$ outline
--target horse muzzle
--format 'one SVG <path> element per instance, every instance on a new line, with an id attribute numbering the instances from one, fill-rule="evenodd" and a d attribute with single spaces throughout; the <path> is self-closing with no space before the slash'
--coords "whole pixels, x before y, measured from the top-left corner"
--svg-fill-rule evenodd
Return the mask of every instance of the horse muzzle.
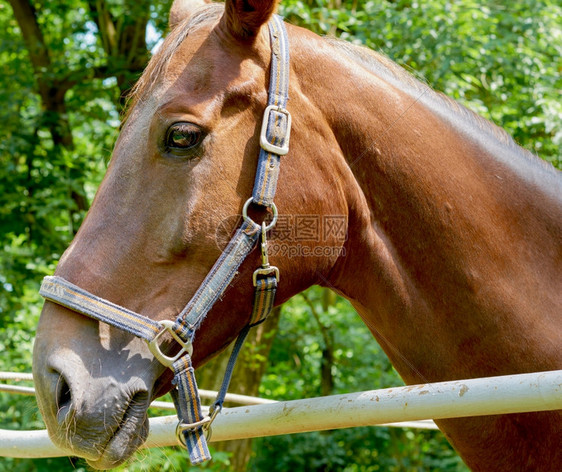
<path id="1" fill-rule="evenodd" d="M 39 330 L 34 349 L 34 374 L 38 404 L 52 441 L 69 454 L 85 458 L 91 466 L 97 469 L 107 469 L 117 466 L 131 456 L 146 439 L 148 432 L 147 410 L 151 400 L 153 380 L 156 375 L 148 353 L 148 359 L 135 350 L 136 338 L 120 350 L 124 363 L 114 358 L 103 359 L 110 351 L 101 347 L 98 336 L 92 337 L 90 331 L 96 328 L 97 324 L 76 314 L 68 314 L 66 309 L 46 303 L 42 317 L 50 319 L 49 328 Z M 60 317 L 56 316 L 60 310 L 64 310 L 64 322 L 58 329 L 58 336 L 54 336 L 53 328 Z M 98 343 L 92 344 L 92 340 L 97 337 Z M 70 331 L 76 334 L 70 336 Z"/>

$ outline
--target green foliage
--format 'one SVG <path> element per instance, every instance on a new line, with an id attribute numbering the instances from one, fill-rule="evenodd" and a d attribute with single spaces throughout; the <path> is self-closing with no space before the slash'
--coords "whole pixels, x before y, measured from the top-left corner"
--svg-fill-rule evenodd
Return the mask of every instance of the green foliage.
<path id="1" fill-rule="evenodd" d="M 387 472 L 436 470 L 451 472 L 464 472 L 469 471 L 438 432 L 416 432 L 409 430 L 381 427 L 357 428 L 321 432 L 262 438 L 255 441 L 254 450 L 259 452 L 250 464 L 248 471 L 256 472 L 271 469 L 278 471 L 306 472 L 313 471 L 366 472 L 381 471 Z"/>
<path id="2" fill-rule="evenodd" d="M 0 370 L 30 371 L 33 336 L 42 302 L 37 292 L 42 277 L 53 272 L 55 263 L 71 240 L 84 215 L 79 196 L 91 201 L 108 162 L 120 119 L 122 90 L 138 76 L 138 67 L 105 45 L 87 0 L 34 0 L 38 22 L 50 54 L 51 68 L 37 72 L 31 65 L 28 51 L 8 2 L 0 0 L 0 120 L 3 132 L 0 153 Z M 520 144 L 561 168 L 562 106 L 559 95 L 562 88 L 562 8 L 556 0 L 522 0 L 515 3 L 431 0 L 424 1 L 285 0 L 280 9 L 290 22 L 382 51 L 426 82 L 505 128 Z M 340 298 L 326 306 L 323 289 L 313 288 L 304 296 L 296 296 L 285 307 L 260 391 L 263 396 L 284 400 L 318 396 L 328 384 L 333 394 L 399 385 L 401 381 L 380 348 L 347 302 Z M 385 428 L 360 428 L 328 432 L 257 439 L 250 470 L 395 471 L 466 470 L 439 432 Z M 166 29 L 170 2 L 107 0 L 109 11 L 119 19 L 119 29 L 134 25 L 135 19 L 146 17 L 151 34 L 145 45 L 151 48 Z M 44 427 L 33 399 L 0 394 L 0 429 L 31 429 Z M 187 468 L 185 454 L 176 447 L 140 452 L 132 463 L 119 467 L 118 471 L 183 470 Z M 1 458 L 0 471 L 87 470 L 83 461 L 67 459 L 21 460 Z M 46 108 L 38 92 L 37 76 L 43 74 L 44 79 L 70 84 L 63 98 L 64 117 Z M 54 144 L 51 129 L 61 131 L 66 119 L 72 141 L 66 145 Z M 206 470 L 229 470 L 229 455 L 218 453 Z M 331 383 L 323 383 L 327 372 L 322 370 L 328 346 L 333 356 L 329 369 Z M 260 349 L 244 353 L 243 359 L 253 362 L 260 360 Z"/>
<path id="3" fill-rule="evenodd" d="M 140 451 L 127 464 L 111 470 L 122 472 L 147 472 L 151 471 L 166 472 L 174 472 L 178 471 L 195 472 L 203 471 L 210 472 L 220 472 L 225 470 L 229 470 L 229 454 L 224 452 L 217 451 L 210 446 L 210 451 L 214 460 L 197 466 L 191 466 L 187 455 L 184 449 L 179 447 L 170 447 Z"/>

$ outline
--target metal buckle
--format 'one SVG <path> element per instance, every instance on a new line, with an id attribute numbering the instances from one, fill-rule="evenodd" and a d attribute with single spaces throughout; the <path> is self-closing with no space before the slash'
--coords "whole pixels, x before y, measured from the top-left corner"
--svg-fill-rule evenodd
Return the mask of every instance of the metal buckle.
<path id="1" fill-rule="evenodd" d="M 290 113 L 285 109 L 276 105 L 270 105 L 265 108 L 260 135 L 260 146 L 266 151 L 280 156 L 285 155 L 289 152 L 289 143 L 291 128 L 291 121 L 292 121 Z M 284 144 L 280 147 L 269 142 L 267 138 L 267 130 L 268 130 L 271 111 L 275 111 L 286 116 L 287 118 L 287 125 L 286 134 L 284 138 Z"/>
<path id="2" fill-rule="evenodd" d="M 279 281 L 279 269 L 274 266 L 270 266 L 272 267 L 264 268 L 260 268 L 254 271 L 253 276 L 253 285 L 257 287 L 257 279 L 259 275 L 268 275 L 274 273 L 275 275 L 276 280 Z"/>
<path id="3" fill-rule="evenodd" d="M 173 329 L 174 322 L 169 320 L 159 321 L 162 326 L 162 329 L 152 340 L 147 342 L 149 349 L 156 359 L 165 366 L 171 368 L 174 362 L 187 352 L 191 356 L 193 352 L 193 347 L 191 341 L 186 342 L 177 335 Z M 173 357 L 163 354 L 158 343 L 159 339 L 165 332 L 169 332 L 173 339 L 181 345 L 180 351 Z"/>
<path id="4" fill-rule="evenodd" d="M 201 420 L 197 422 L 188 424 L 180 422 L 177 424 L 175 433 L 177 438 L 181 444 L 185 447 L 187 447 L 183 433 L 189 430 L 195 430 L 199 428 L 207 429 L 206 425 L 210 425 L 211 421 L 212 421 L 210 416 L 206 416 Z"/>
<path id="5" fill-rule="evenodd" d="M 209 441 L 211 437 L 212 433 L 211 425 L 214 421 L 216 417 L 222 410 L 222 406 L 215 406 L 215 408 L 211 410 L 209 415 L 205 416 L 202 420 L 194 423 L 182 423 L 181 421 L 177 423 L 175 434 L 181 444 L 186 447 L 185 439 L 183 435 L 184 431 L 195 430 L 201 428 L 204 430 L 206 438 Z"/>

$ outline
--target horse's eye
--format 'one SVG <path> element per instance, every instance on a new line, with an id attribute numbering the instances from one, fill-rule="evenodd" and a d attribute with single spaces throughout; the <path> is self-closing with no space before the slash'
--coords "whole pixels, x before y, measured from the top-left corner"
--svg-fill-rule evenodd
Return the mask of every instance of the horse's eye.
<path id="1" fill-rule="evenodd" d="M 166 137 L 166 148 L 169 150 L 178 152 L 190 150 L 199 145 L 202 140 L 203 134 L 201 128 L 192 123 L 182 122 L 173 124 L 168 130 Z"/>

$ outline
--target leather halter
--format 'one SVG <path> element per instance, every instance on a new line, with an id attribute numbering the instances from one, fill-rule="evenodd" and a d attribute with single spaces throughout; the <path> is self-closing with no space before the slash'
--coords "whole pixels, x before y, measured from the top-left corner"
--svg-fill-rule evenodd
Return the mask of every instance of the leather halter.
<path id="1" fill-rule="evenodd" d="M 279 171 L 280 157 L 288 152 L 291 118 L 287 109 L 289 78 L 289 50 L 287 33 L 281 17 L 274 15 L 268 24 L 272 51 L 268 105 L 264 112 L 260 138 L 260 151 L 252 196 L 245 204 L 243 210 L 243 222 L 194 295 L 177 317 L 176 321 L 156 321 L 96 296 L 58 276 L 45 277 L 39 292 L 45 299 L 97 320 L 119 328 L 146 340 L 150 350 L 157 360 L 174 372 L 172 395 L 178 413 L 179 423 L 177 428 L 178 436 L 188 449 L 191 462 L 196 464 L 211 458 L 207 445 L 206 435 L 214 418 L 221 410 L 237 356 L 250 328 L 264 321 L 273 307 L 279 274 L 278 268 L 268 265 L 266 232 L 276 224 L 277 211 L 273 202 Z M 224 376 L 223 383 L 208 416 L 203 416 L 193 368 L 191 363 L 192 341 L 196 331 L 209 311 L 232 281 L 241 263 L 253 249 L 261 235 L 262 266 L 253 273 L 253 281 L 255 288 L 254 305 L 250 322 L 241 332 L 236 342 Z M 247 210 L 251 203 L 272 209 L 273 218 L 268 226 L 264 223 L 260 226 L 248 217 Z M 171 358 L 160 350 L 159 340 L 167 332 L 181 345 L 180 351 Z"/>

